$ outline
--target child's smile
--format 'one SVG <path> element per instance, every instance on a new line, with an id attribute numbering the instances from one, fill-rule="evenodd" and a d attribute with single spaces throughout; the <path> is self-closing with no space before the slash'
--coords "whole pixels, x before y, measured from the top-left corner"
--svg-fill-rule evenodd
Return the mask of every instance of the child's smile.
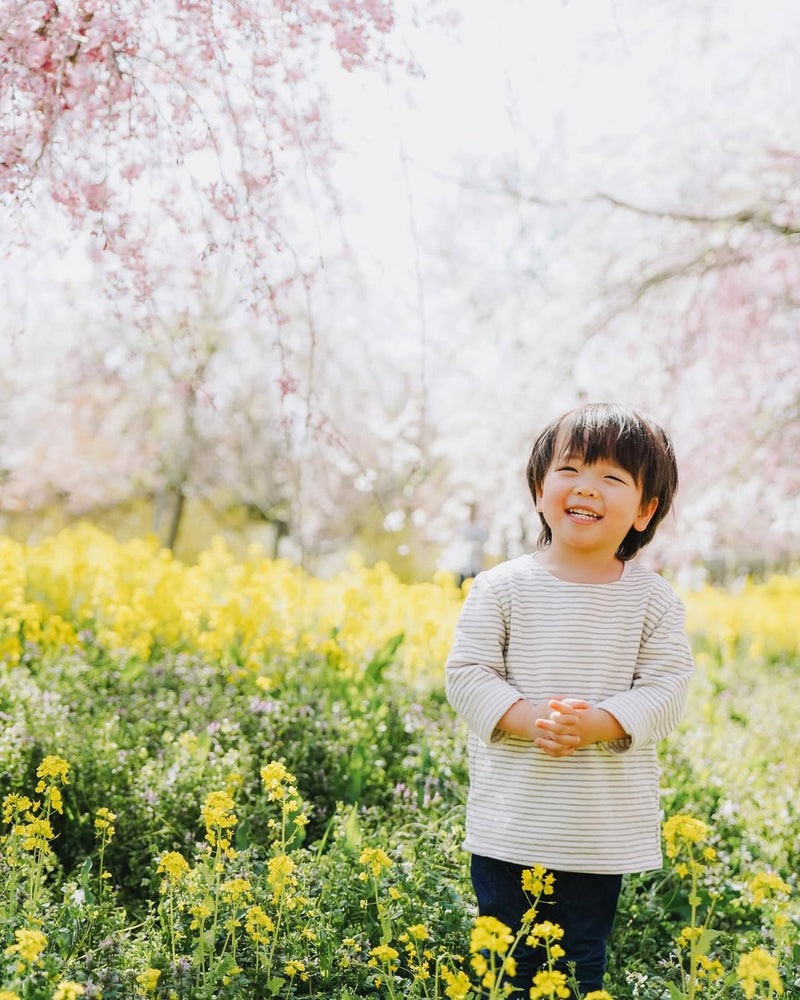
<path id="1" fill-rule="evenodd" d="M 632 474 L 608 457 L 587 464 L 581 456 L 556 452 L 557 456 L 545 476 L 536 509 L 542 514 L 552 533 L 552 558 L 568 557 L 579 552 L 606 560 L 615 560 L 615 553 L 632 527 L 640 531 L 645 528 L 657 505 L 653 500 L 643 505 L 640 486 Z"/>

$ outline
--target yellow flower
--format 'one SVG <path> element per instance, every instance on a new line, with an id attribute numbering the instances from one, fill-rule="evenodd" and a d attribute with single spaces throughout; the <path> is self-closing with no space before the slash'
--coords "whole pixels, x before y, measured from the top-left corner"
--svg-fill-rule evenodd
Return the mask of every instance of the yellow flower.
<path id="1" fill-rule="evenodd" d="M 766 982 L 771 990 L 777 994 L 783 994 L 783 988 L 778 969 L 777 959 L 761 947 L 756 947 L 751 951 L 742 955 L 739 960 L 736 971 L 746 997 L 750 1000 L 755 995 L 757 983 L 761 981 Z"/>
<path id="2" fill-rule="evenodd" d="M 251 894 L 251 885 L 250 881 L 241 878 L 237 878 L 223 882 L 220 886 L 220 892 L 223 899 L 227 902 L 236 902 L 240 900 L 249 898 Z"/>
<path id="3" fill-rule="evenodd" d="M 9 956 L 16 953 L 22 960 L 32 964 L 36 962 L 47 945 L 47 936 L 39 930 L 28 928 L 15 930 L 16 943 L 6 948 L 5 954 Z"/>
<path id="4" fill-rule="evenodd" d="M 69 784 L 68 772 L 69 770 L 69 765 L 67 761 L 61 758 L 54 756 L 46 756 L 37 769 L 37 776 L 42 780 L 37 787 L 37 793 L 41 793 L 44 789 L 44 778 L 58 778 L 63 786 Z"/>
<path id="5" fill-rule="evenodd" d="M 268 872 L 267 881 L 273 890 L 273 899 L 277 900 L 282 894 L 286 888 L 296 885 L 296 880 L 293 876 L 296 866 L 288 855 L 283 854 L 272 858 L 268 861 Z"/>
<path id="6" fill-rule="evenodd" d="M 77 998 L 85 994 L 85 989 L 82 984 L 72 981 L 63 981 L 59 983 L 53 996 L 53 1000 L 77 1000 Z"/>
<path id="7" fill-rule="evenodd" d="M 253 905 L 248 910 L 245 916 L 245 928 L 249 936 L 257 943 L 264 944 L 268 943 L 270 934 L 275 930 L 275 925 L 271 917 L 258 905 Z"/>
<path id="8" fill-rule="evenodd" d="M 666 851 L 669 858 L 675 857 L 679 849 L 679 842 L 682 841 L 687 844 L 699 843 L 707 838 L 709 831 L 709 827 L 704 821 L 685 814 L 677 814 L 668 818 L 663 825 L 663 835 L 666 842 Z"/>
<path id="9" fill-rule="evenodd" d="M 18 994 L 12 991 L 0 990 L 0 1000 L 21 1000 Z"/>
<path id="10" fill-rule="evenodd" d="M 720 961 L 715 959 L 711 959 L 705 955 L 700 955 L 699 960 L 700 968 L 710 981 L 717 982 L 723 978 L 724 974 L 724 969 Z"/>
<path id="11" fill-rule="evenodd" d="M 381 945 L 371 949 L 370 954 L 372 956 L 381 962 L 394 962 L 399 956 L 399 952 L 395 949 L 387 945 Z"/>
<path id="12" fill-rule="evenodd" d="M 591 991 L 584 996 L 584 1000 L 613 1000 L 613 998 L 606 990 L 594 990 L 596 991 Z"/>
<path id="13" fill-rule="evenodd" d="M 273 761 L 261 768 L 260 775 L 266 791 L 270 800 L 279 800 L 284 798 L 288 792 L 293 792 L 296 779 L 286 768 L 281 761 Z"/>
<path id="14" fill-rule="evenodd" d="M 703 927 L 697 927 L 685 926 L 676 939 L 676 943 L 681 947 L 687 947 L 693 942 L 699 939 L 703 932 Z"/>
<path id="15" fill-rule="evenodd" d="M 467 995 L 471 992 L 472 988 L 470 979 L 463 971 L 455 972 L 443 965 L 441 969 L 441 974 L 442 980 L 446 983 L 445 994 L 450 1000 L 466 1000 Z"/>
<path id="16" fill-rule="evenodd" d="M 750 881 L 748 887 L 753 897 L 754 904 L 758 906 L 774 896 L 781 897 L 788 897 L 791 893 L 791 887 L 776 874 L 768 872 L 757 873 Z"/>
<path id="17" fill-rule="evenodd" d="M 33 803 L 28 797 L 14 793 L 11 793 L 3 799 L 3 812 L 2 814 L 3 822 L 7 824 L 11 823 L 14 817 L 26 812 L 32 808 Z"/>
<path id="18" fill-rule="evenodd" d="M 290 960 L 284 967 L 284 971 L 290 978 L 299 975 L 302 980 L 308 980 L 308 975 L 304 963 L 299 960 Z"/>
<path id="19" fill-rule="evenodd" d="M 514 940 L 514 936 L 509 927 L 497 919 L 491 916 L 478 916 L 475 921 L 470 938 L 470 951 L 474 954 L 486 950 L 503 955 L 509 948 Z"/>
<path id="20" fill-rule="evenodd" d="M 136 976 L 136 980 L 145 994 L 155 992 L 159 978 L 161 974 L 160 970 L 150 967 L 140 974 Z"/>
<path id="21" fill-rule="evenodd" d="M 548 873 L 546 867 L 539 865 L 534 865 L 532 869 L 527 869 L 522 872 L 522 885 L 523 891 L 538 897 L 542 895 L 552 895 L 554 891 L 553 884 L 554 886 L 555 877 L 553 873 Z"/>
<path id="22" fill-rule="evenodd" d="M 203 821 L 208 829 L 216 828 L 225 829 L 230 829 L 236 824 L 237 818 L 233 810 L 235 806 L 233 799 L 227 792 L 217 791 L 209 793 L 202 810 Z"/>
<path id="23" fill-rule="evenodd" d="M 190 869 L 189 864 L 181 854 L 173 851 L 165 854 L 159 863 L 157 868 L 157 872 L 166 874 L 170 882 L 178 882 Z"/>
<path id="24" fill-rule="evenodd" d="M 542 997 L 569 998 L 570 992 L 566 985 L 566 975 L 559 971 L 546 970 L 535 974 L 533 981 L 533 987 L 530 991 L 531 1000 L 537 1000 Z"/>
<path id="25" fill-rule="evenodd" d="M 391 860 L 383 850 L 379 848 L 367 848 L 362 851 L 358 861 L 372 872 L 373 877 L 377 878 L 380 874 L 383 868 L 390 868 L 392 864 Z"/>
<path id="26" fill-rule="evenodd" d="M 416 940 L 422 940 L 429 937 L 428 931 L 424 924 L 418 924 L 408 927 L 408 933 L 409 935 Z"/>
<path id="27" fill-rule="evenodd" d="M 544 921 L 533 926 L 531 936 L 534 940 L 528 942 L 535 946 L 538 944 L 540 939 L 549 940 L 560 940 L 564 935 L 564 931 L 562 927 L 549 921 Z"/>
<path id="28" fill-rule="evenodd" d="M 107 841 L 111 840 L 115 833 L 114 823 L 117 817 L 115 813 L 106 807 L 101 807 L 97 810 L 94 822 L 94 828 L 98 835 Z"/>

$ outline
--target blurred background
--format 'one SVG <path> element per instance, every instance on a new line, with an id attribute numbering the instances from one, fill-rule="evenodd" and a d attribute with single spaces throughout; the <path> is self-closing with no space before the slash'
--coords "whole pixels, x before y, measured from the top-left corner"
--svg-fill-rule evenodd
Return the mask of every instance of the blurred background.
<path id="1" fill-rule="evenodd" d="M 0 293 L 0 531 L 32 543 L 79 519 L 89 519 L 122 539 L 152 533 L 188 561 L 220 533 L 238 553 L 253 543 L 325 576 L 355 551 L 413 581 L 441 568 L 462 573 L 533 548 L 539 528 L 523 477 L 528 448 L 544 422 L 584 400 L 616 400 L 644 409 L 667 427 L 676 443 L 682 478 L 676 508 L 642 558 L 683 580 L 723 580 L 796 565 L 800 551 L 800 62 L 800 6 L 790 0 L 647 0 L 465 0 L 457 4 L 378 0 L 348 3 L 187 0 L 168 4 L 1 0 Z"/>

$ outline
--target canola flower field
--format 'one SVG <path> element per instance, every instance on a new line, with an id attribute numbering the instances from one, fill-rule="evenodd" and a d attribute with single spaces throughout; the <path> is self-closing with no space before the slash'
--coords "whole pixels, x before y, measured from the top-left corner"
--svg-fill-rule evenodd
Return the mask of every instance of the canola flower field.
<path id="1" fill-rule="evenodd" d="M 163 1000 L 323 997 L 339 1000 L 374 997 L 463 1000 L 506 997 L 517 941 L 504 925 L 475 914 L 461 843 L 466 786 L 465 733 L 444 699 L 442 669 L 463 595 L 448 575 L 414 586 L 401 584 L 386 567 L 357 564 L 326 582 L 254 552 L 238 563 L 219 541 L 189 567 L 146 539 L 123 544 L 85 524 L 32 547 L 0 538 L 0 955 L 0 1000 L 154 997 Z M 785 576 L 727 591 L 713 588 L 686 594 L 687 619 L 698 666 L 686 719 L 662 747 L 665 868 L 625 880 L 605 985 L 584 1000 L 800 997 L 797 871 L 800 867 L 800 764 L 795 723 L 800 709 L 800 577 Z M 554 875 L 535 866 L 525 876 L 532 909 L 521 933 L 541 941 L 550 957 L 528 992 L 531 998 L 580 996 L 569 975 L 557 967 L 562 929 L 545 919 Z"/>

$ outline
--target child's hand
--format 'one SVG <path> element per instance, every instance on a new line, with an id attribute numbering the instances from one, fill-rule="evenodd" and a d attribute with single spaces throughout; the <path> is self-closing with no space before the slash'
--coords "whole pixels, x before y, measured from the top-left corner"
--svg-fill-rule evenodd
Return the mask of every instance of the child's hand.
<path id="1" fill-rule="evenodd" d="M 545 732 L 534 741 L 544 752 L 553 757 L 559 757 L 572 754 L 582 741 L 583 735 L 581 731 L 581 711 L 591 708 L 589 703 L 581 699 L 565 698 L 567 699 L 551 699 L 548 703 L 549 717 L 537 719 L 534 725 Z"/>

